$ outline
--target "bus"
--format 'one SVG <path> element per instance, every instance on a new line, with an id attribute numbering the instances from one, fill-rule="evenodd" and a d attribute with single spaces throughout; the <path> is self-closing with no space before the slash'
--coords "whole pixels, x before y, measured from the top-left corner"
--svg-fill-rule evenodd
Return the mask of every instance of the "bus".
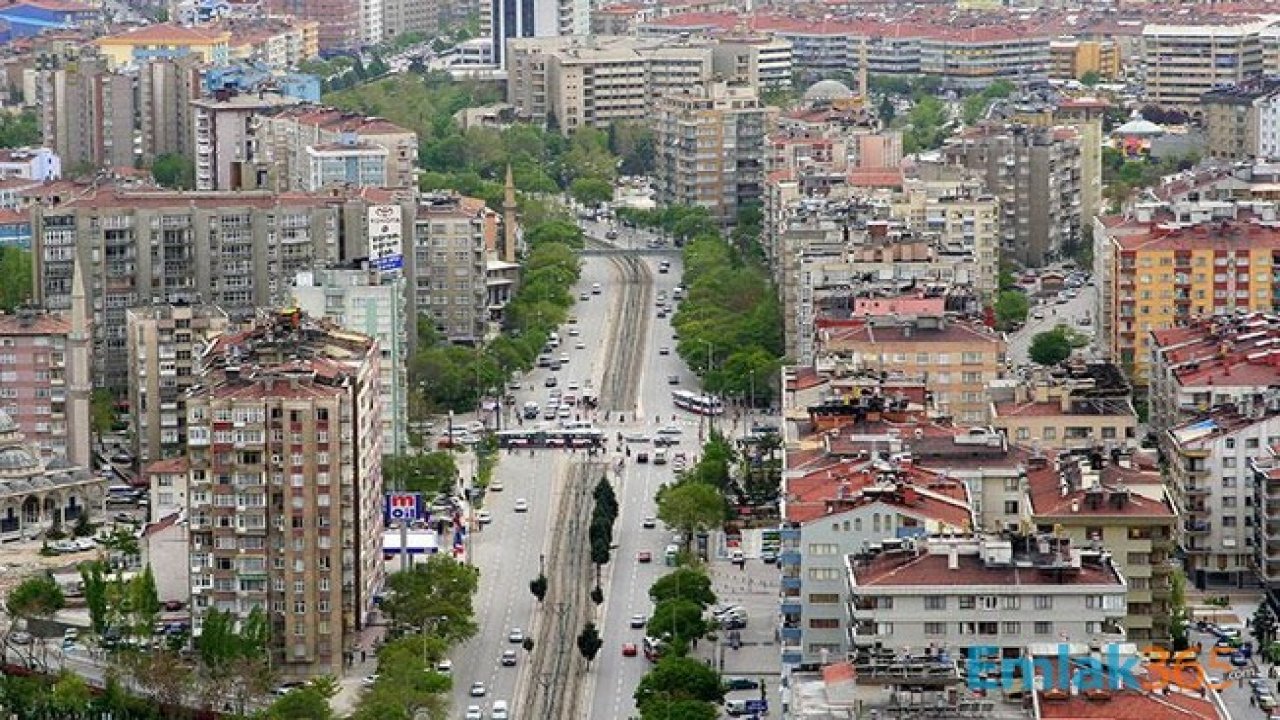
<path id="1" fill-rule="evenodd" d="M 712 396 L 699 394 L 684 390 L 677 390 L 672 393 L 674 405 L 680 409 L 702 415 L 721 415 L 724 411 L 723 405 L 720 399 Z"/>
<path id="2" fill-rule="evenodd" d="M 605 433 L 601 430 L 594 428 L 571 427 L 573 428 L 549 428 L 530 430 L 508 430 L 495 433 L 500 448 L 603 448 L 605 441 Z"/>

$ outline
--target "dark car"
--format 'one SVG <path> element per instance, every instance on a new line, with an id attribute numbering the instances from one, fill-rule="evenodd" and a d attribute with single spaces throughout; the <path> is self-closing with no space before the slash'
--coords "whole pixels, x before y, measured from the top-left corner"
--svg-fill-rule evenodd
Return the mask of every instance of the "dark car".
<path id="1" fill-rule="evenodd" d="M 748 690 L 754 690 L 760 688 L 760 683 L 753 679 L 741 677 L 731 677 L 725 679 L 725 688 L 727 691 Z"/>
<path id="2" fill-rule="evenodd" d="M 637 453 L 636 460 L 639 463 L 649 463 L 649 456 L 647 452 L 641 452 Z"/>

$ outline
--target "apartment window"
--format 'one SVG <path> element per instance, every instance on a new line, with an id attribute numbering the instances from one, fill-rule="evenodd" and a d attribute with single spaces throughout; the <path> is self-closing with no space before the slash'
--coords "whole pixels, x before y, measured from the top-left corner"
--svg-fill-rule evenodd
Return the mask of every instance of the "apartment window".
<path id="1" fill-rule="evenodd" d="M 1224 496 L 1222 499 L 1222 505 L 1224 509 L 1229 508 L 1233 508 L 1237 507 L 1237 498 L 1233 496 Z"/>
<path id="2" fill-rule="evenodd" d="M 1015 492 L 1019 491 L 1021 483 L 1020 482 L 1020 478 L 1016 477 L 1009 477 L 1004 479 L 1004 490 L 1007 492 Z"/>
<path id="3" fill-rule="evenodd" d="M 1222 467 L 1225 469 L 1234 469 L 1237 465 L 1236 458 L 1232 457 L 1223 457 L 1222 460 Z"/>
<path id="4" fill-rule="evenodd" d="M 1236 488 L 1236 478 L 1233 476 L 1222 476 L 1222 487 L 1227 489 Z"/>
<path id="5" fill-rule="evenodd" d="M 306 613 L 306 600 L 295 600 L 293 606 L 294 615 L 295 614 L 301 615 Z"/>
<path id="6" fill-rule="evenodd" d="M 840 579 L 840 571 L 836 568 L 810 568 L 808 572 L 808 576 L 810 580 L 835 580 Z"/>
<path id="7" fill-rule="evenodd" d="M 809 596 L 809 603 L 814 604 L 835 604 L 839 602 L 839 595 L 834 593 L 811 593 Z"/>
<path id="8" fill-rule="evenodd" d="M 1006 515 L 1014 515 L 1019 513 L 1019 502 L 1015 500 L 1010 500 L 1004 502 L 1004 511 Z"/>
<path id="9" fill-rule="evenodd" d="M 1016 610 L 1020 608 L 1020 596 L 1002 596 L 1001 601 L 1002 610 Z"/>
<path id="10" fill-rule="evenodd" d="M 1247 438 L 1245 442 L 1246 449 L 1257 449 L 1259 446 L 1259 438 Z"/>
<path id="11" fill-rule="evenodd" d="M 839 546 L 833 543 L 810 543 L 808 546 L 808 554 L 821 556 L 838 554 Z"/>
<path id="12" fill-rule="evenodd" d="M 1053 597 L 1048 595 L 1037 595 L 1034 599 L 1034 609 L 1039 610 L 1051 610 L 1053 607 Z"/>
<path id="13" fill-rule="evenodd" d="M 966 384 L 974 384 L 981 383 L 983 379 L 981 372 L 962 372 L 962 382 Z"/>
<path id="14" fill-rule="evenodd" d="M 977 600 L 975 596 L 960 596 L 958 600 L 959 609 L 964 610 L 972 610 L 976 608 Z"/>
<path id="15" fill-rule="evenodd" d="M 1053 622 L 1041 621 L 1034 622 L 1033 631 L 1035 635 L 1050 635 L 1053 631 Z"/>
<path id="16" fill-rule="evenodd" d="M 962 364 L 980 364 L 982 361 L 983 353 L 979 352 L 964 352 L 962 355 Z"/>
<path id="17" fill-rule="evenodd" d="M 1002 632 L 1006 635 L 1019 635 L 1021 632 L 1020 622 L 1004 622 L 1002 625 Z"/>
<path id="18" fill-rule="evenodd" d="M 811 618 L 809 621 L 809 627 L 812 629 L 839 629 L 840 625 L 839 619 L 833 618 Z"/>
<path id="19" fill-rule="evenodd" d="M 939 611 L 946 611 L 946 597 L 938 596 L 924 596 L 924 607 L 926 610 Z"/>
<path id="20" fill-rule="evenodd" d="M 1127 564 L 1133 566 L 1149 564 L 1149 556 L 1147 553 L 1137 552 L 1132 552 L 1127 554 Z"/>
<path id="21" fill-rule="evenodd" d="M 946 634 L 946 624 L 942 622 L 926 622 L 923 626 L 925 636 L 942 636 Z"/>

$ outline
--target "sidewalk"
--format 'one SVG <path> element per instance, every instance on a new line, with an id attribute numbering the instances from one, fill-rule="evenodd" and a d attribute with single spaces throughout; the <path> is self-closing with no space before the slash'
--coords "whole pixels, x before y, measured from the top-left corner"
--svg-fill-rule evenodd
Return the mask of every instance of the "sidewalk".
<path id="1" fill-rule="evenodd" d="M 352 713 L 364 689 L 363 678 L 376 673 L 378 664 L 376 648 L 381 644 L 386 628 L 381 625 L 369 625 L 361 631 L 354 653 L 353 663 L 339 681 L 339 691 L 331 700 L 330 704 L 337 716 L 344 717 Z M 380 615 L 375 612 L 375 620 L 382 622 Z"/>

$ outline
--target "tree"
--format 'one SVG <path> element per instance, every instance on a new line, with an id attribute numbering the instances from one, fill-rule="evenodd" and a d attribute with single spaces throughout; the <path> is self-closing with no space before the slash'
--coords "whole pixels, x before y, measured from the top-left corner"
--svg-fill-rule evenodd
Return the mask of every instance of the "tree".
<path id="1" fill-rule="evenodd" d="M 999 292 L 994 308 L 997 327 L 1007 330 L 1025 322 L 1029 309 L 1029 302 L 1025 293 L 1011 290 Z"/>
<path id="2" fill-rule="evenodd" d="M 700 482 L 683 482 L 675 485 L 663 486 L 657 494 L 658 516 L 667 526 L 678 529 L 683 533 L 686 547 L 690 546 L 695 533 L 708 531 L 727 519 L 727 508 L 724 498 L 716 487 Z"/>
<path id="3" fill-rule="evenodd" d="M 1071 353 L 1071 342 L 1064 328 L 1059 327 L 1034 335 L 1029 350 L 1029 356 L 1031 360 L 1041 365 L 1050 366 L 1056 365 L 1067 359 Z"/>
<path id="4" fill-rule="evenodd" d="M 646 709 L 642 710 L 640 716 L 641 720 L 715 720 L 720 717 L 719 707 L 711 703 L 689 699 L 672 699 L 660 696 L 655 698 L 646 704 Z"/>
<path id="5" fill-rule="evenodd" d="M 84 595 L 91 622 L 91 627 L 94 633 L 99 635 L 103 634 L 108 626 L 108 605 L 106 571 L 103 562 L 99 560 L 83 562 L 79 568 L 82 581 Z"/>
<path id="6" fill-rule="evenodd" d="M 1277 620 L 1269 605 L 1264 601 L 1256 610 L 1251 623 L 1252 633 L 1257 642 L 1259 648 L 1267 648 L 1276 640 L 1277 630 Z"/>
<path id="7" fill-rule="evenodd" d="M 140 574 L 132 580 L 129 587 L 130 597 L 130 606 L 134 620 L 134 635 L 150 636 L 161 609 L 155 578 L 151 567 L 149 563 Z"/>
<path id="8" fill-rule="evenodd" d="M 599 605 L 603 603 L 604 597 L 603 589 L 597 584 L 592 590 L 590 594 L 590 598 L 594 604 Z"/>
<path id="9" fill-rule="evenodd" d="M 705 635 L 711 629 L 703 616 L 704 608 L 696 602 L 680 598 L 674 598 L 657 603 L 647 624 L 648 636 L 661 638 L 669 641 L 676 655 L 686 652 L 689 644 Z"/>
<path id="10" fill-rule="evenodd" d="M 241 623 L 237 631 L 235 619 L 230 611 L 209 610 L 203 617 L 201 634 L 195 641 L 195 647 L 203 665 L 214 675 L 228 676 L 237 660 L 261 657 L 265 651 L 269 637 L 269 624 L 264 612 L 256 607 Z"/>
<path id="11" fill-rule="evenodd" d="M 55 710 L 59 718 L 77 718 L 84 717 L 89 710 L 92 702 L 92 693 L 89 687 L 81 677 L 67 670 L 63 670 L 53 684 L 48 703 L 50 709 Z"/>
<path id="12" fill-rule="evenodd" d="M 0 113 L 0 147 L 7 148 L 27 147 L 38 144 L 41 140 L 39 124 L 34 110 L 24 110 L 17 113 Z"/>
<path id="13" fill-rule="evenodd" d="M 544 574 L 540 573 L 539 576 L 530 582 L 530 589 L 532 593 L 540 603 L 544 601 L 548 588 L 548 581 Z"/>
<path id="14" fill-rule="evenodd" d="M 171 189 L 187 190 L 195 188 L 195 167 L 193 162 L 184 155 L 173 153 L 165 153 L 157 156 L 152 164 L 152 174 L 158 184 Z"/>
<path id="15" fill-rule="evenodd" d="M 110 432 L 115 422 L 115 398 L 109 390 L 97 389 L 92 392 L 91 399 L 91 425 L 94 434 L 100 437 Z"/>
<path id="16" fill-rule="evenodd" d="M 19 247 L 0 246 L 0 311 L 12 312 L 32 298 L 32 255 L 30 251 Z"/>
<path id="17" fill-rule="evenodd" d="M 408 455 L 400 455 L 383 458 L 382 468 L 384 482 L 388 487 L 401 488 L 408 492 L 437 493 L 449 489 L 458 476 L 457 468 L 453 455 L 448 452 L 441 451 Z"/>
<path id="18" fill-rule="evenodd" d="M 572 182 L 570 188 L 570 195 L 580 204 L 589 207 L 596 207 L 613 199 L 613 185 L 608 181 L 594 177 L 579 177 Z"/>
<path id="19" fill-rule="evenodd" d="M 649 597 L 656 604 L 671 600 L 687 600 L 705 608 L 715 603 L 717 599 L 713 590 L 710 577 L 701 569 L 682 567 L 656 580 L 649 590 Z"/>
<path id="20" fill-rule="evenodd" d="M 166 649 L 157 649 L 146 652 L 129 652 L 121 656 L 130 678 L 149 696 L 162 705 L 180 707 L 186 702 L 196 688 L 196 676 L 192 667 L 186 663 L 175 653 Z"/>
<path id="21" fill-rule="evenodd" d="M 719 674 L 699 660 L 677 655 L 664 655 L 641 680 L 634 694 L 637 706 L 642 713 L 656 701 L 689 700 L 720 705 L 723 701 L 725 692 Z"/>
<path id="22" fill-rule="evenodd" d="M 5 608 L 11 617 L 26 620 L 50 616 L 65 606 L 65 598 L 59 586 L 49 574 L 42 574 L 27 578 L 12 589 L 6 597 Z"/>
<path id="23" fill-rule="evenodd" d="M 336 681 L 330 676 L 315 679 L 303 686 L 278 698 L 265 711 L 263 720 L 329 720 L 334 717 L 329 700 L 337 694 L 338 688 Z"/>
<path id="24" fill-rule="evenodd" d="M 474 617 L 473 600 L 478 584 L 478 571 L 475 567 L 458 562 L 449 556 L 437 554 L 407 570 L 391 574 L 387 580 L 388 596 L 383 603 L 383 612 L 401 629 L 429 630 L 433 634 L 453 642 L 464 640 L 475 634 L 477 628 Z"/>
<path id="25" fill-rule="evenodd" d="M 1098 72 L 1093 70 L 1089 70 L 1082 74 L 1079 79 L 1080 83 L 1086 87 L 1092 88 L 1100 83 L 1102 78 Z"/>
<path id="26" fill-rule="evenodd" d="M 588 622 L 577 638 L 577 646 L 583 658 L 586 660 L 588 669 L 591 663 L 594 659 L 603 645 L 603 641 L 594 623 Z"/>

